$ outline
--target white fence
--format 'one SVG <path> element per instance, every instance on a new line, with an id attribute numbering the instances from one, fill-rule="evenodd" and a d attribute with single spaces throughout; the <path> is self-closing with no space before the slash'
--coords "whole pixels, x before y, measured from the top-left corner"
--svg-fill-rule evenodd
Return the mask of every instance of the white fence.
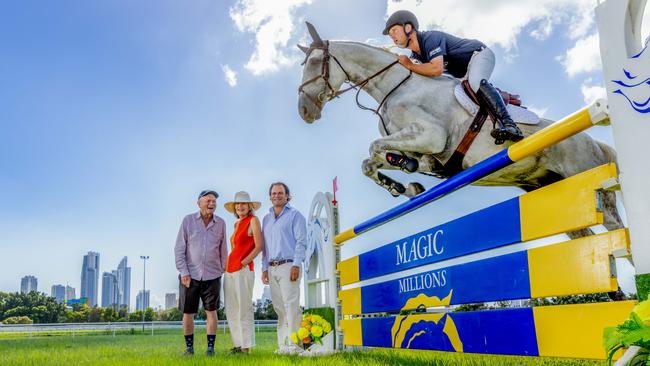
<path id="1" fill-rule="evenodd" d="M 114 335 L 133 329 L 136 332 L 141 333 L 145 332 L 154 335 L 156 331 L 168 329 L 182 329 L 182 321 L 154 321 L 152 322 L 130 322 L 96 323 L 61 323 L 39 324 L 26 324 L 6 325 L 0 324 L 0 337 L 5 333 L 21 333 L 21 335 L 37 336 L 39 335 L 57 333 L 69 333 L 73 337 L 82 333 L 97 332 L 105 332 Z M 254 320 L 256 332 L 264 328 L 275 328 L 277 325 L 277 320 Z M 228 325 L 226 320 L 218 320 L 218 331 L 226 332 Z M 205 328 L 205 321 L 197 321 L 195 323 L 196 328 Z"/>

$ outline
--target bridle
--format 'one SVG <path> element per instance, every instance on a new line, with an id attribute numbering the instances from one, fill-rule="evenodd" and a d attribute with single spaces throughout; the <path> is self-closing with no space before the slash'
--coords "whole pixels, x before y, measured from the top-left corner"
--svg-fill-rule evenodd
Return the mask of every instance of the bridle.
<path id="1" fill-rule="evenodd" d="M 329 41 L 325 41 L 321 44 L 312 43 L 306 53 L 305 58 L 301 65 L 305 64 L 314 50 L 322 50 L 323 54 L 321 65 L 321 73 L 318 75 L 304 82 L 299 86 L 298 91 L 300 93 L 304 93 L 314 104 L 318 106 L 342 94 L 350 89 L 349 87 L 345 90 L 337 91 L 332 87 L 329 79 L 330 77 L 330 58 L 336 62 L 346 76 L 346 82 L 350 83 L 350 77 L 346 70 L 343 67 L 339 60 L 329 52 Z M 322 78 L 324 80 L 329 90 L 329 94 L 325 90 L 321 91 L 315 99 L 308 93 L 304 89 L 305 86 Z"/>
<path id="2" fill-rule="evenodd" d="M 372 111 L 380 118 L 383 128 L 387 135 L 390 134 L 382 117 L 378 112 L 388 97 L 411 77 L 413 71 L 410 71 L 408 76 L 386 94 L 376 109 L 369 108 L 363 105 L 359 102 L 359 93 L 371 80 L 385 72 L 398 63 L 398 60 L 394 61 L 365 79 L 353 85 L 350 76 L 341 63 L 329 50 L 329 41 L 325 41 L 312 43 L 306 53 L 305 58 L 301 65 L 305 64 L 314 50 L 322 50 L 323 54 L 320 74 L 302 83 L 298 88 L 298 92 L 303 94 L 315 105 L 322 108 L 323 104 L 353 89 L 357 89 L 356 98 L 357 105 L 360 109 Z M 330 59 L 333 59 L 343 72 L 346 77 L 345 83 L 352 84 L 348 87 L 337 91 L 331 85 L 330 80 Z M 323 90 L 315 98 L 304 90 L 305 86 L 322 78 L 330 91 Z"/>

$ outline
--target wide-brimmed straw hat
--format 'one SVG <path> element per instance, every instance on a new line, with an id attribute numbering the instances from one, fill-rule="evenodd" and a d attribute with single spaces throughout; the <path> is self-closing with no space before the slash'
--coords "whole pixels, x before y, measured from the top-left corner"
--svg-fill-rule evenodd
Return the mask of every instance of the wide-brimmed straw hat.
<path id="1" fill-rule="evenodd" d="M 245 191 L 241 191 L 236 193 L 233 201 L 228 202 L 224 204 L 224 208 L 229 212 L 234 213 L 235 211 L 235 203 L 250 203 L 253 207 L 253 211 L 255 211 L 261 207 L 261 202 L 256 201 L 252 201 L 249 194 Z"/>

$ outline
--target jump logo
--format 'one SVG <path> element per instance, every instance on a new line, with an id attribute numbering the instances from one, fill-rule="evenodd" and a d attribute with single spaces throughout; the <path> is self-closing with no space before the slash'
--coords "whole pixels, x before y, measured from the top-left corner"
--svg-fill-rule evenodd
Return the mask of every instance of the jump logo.
<path id="1" fill-rule="evenodd" d="M 450 314 L 439 313 L 423 315 L 422 314 L 401 316 L 396 317 L 391 330 L 392 338 L 392 346 L 395 348 L 428 348 L 424 345 L 429 344 L 433 341 L 441 346 L 440 350 L 447 351 L 463 352 L 463 346 L 456 326 Z M 412 309 L 414 303 L 418 303 L 420 307 L 424 308 L 438 306 L 448 306 L 451 300 L 453 289 L 449 293 L 445 298 L 441 299 L 436 296 L 428 296 L 420 294 L 413 298 L 409 299 L 403 309 Z"/>
<path id="2" fill-rule="evenodd" d="M 614 90 L 612 94 L 620 94 L 627 100 L 629 104 L 636 112 L 644 114 L 650 112 L 650 88 L 647 87 L 650 85 L 650 77 L 640 77 L 625 69 L 622 70 L 625 76 L 622 80 L 613 80 L 611 81 L 617 85 L 618 89 Z M 650 39 L 649 37 L 646 41 L 645 47 L 636 55 L 631 58 L 633 59 L 640 59 L 648 47 Z"/>

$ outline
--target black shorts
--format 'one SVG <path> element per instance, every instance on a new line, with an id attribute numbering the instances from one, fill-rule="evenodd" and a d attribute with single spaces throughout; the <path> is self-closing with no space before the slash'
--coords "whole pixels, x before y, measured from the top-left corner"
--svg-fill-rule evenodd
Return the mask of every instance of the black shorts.
<path id="1" fill-rule="evenodd" d="M 202 281 L 191 279 L 189 288 L 185 287 L 180 281 L 180 275 L 179 278 L 179 308 L 183 314 L 194 314 L 198 313 L 199 303 L 199 299 L 202 301 L 204 309 L 207 311 L 215 311 L 218 307 L 220 299 L 220 281 L 221 277 L 212 280 Z"/>

